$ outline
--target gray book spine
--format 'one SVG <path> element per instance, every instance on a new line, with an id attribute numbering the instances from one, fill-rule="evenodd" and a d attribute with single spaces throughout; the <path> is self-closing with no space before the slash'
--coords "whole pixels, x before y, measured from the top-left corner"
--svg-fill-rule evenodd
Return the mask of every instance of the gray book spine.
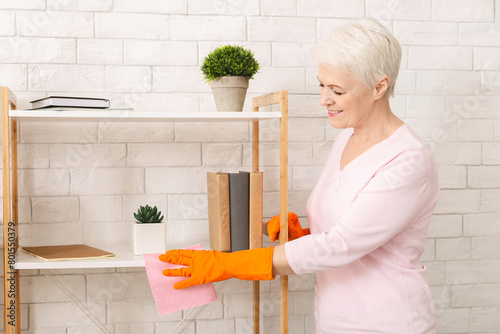
<path id="1" fill-rule="evenodd" d="M 231 252 L 249 249 L 249 173 L 229 173 L 229 186 L 230 208 L 230 224 L 231 246 Z"/>

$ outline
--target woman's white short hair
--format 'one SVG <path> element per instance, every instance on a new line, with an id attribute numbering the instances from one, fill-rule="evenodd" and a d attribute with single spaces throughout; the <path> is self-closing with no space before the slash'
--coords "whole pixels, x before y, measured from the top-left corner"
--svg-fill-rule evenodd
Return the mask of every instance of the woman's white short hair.
<path id="1" fill-rule="evenodd" d="M 332 65 L 340 68 L 352 75 L 370 89 L 375 87 L 379 80 L 386 74 L 389 78 L 389 86 L 384 96 L 386 98 L 391 98 L 394 94 L 394 89 L 399 70 L 401 59 L 401 47 L 397 39 L 384 27 L 374 19 L 364 18 L 352 21 L 334 30 L 320 43 L 315 47 L 315 54 L 319 64 L 326 65 Z"/>

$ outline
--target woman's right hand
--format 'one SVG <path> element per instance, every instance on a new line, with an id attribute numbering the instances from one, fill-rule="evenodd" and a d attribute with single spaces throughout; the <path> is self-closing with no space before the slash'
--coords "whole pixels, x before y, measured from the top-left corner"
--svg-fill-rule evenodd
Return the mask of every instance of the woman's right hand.
<path id="1" fill-rule="evenodd" d="M 301 228 L 299 220 L 297 215 L 292 212 L 288 212 L 288 240 L 290 241 L 302 237 L 302 236 L 310 234 L 310 228 L 303 229 Z M 267 222 L 267 228 L 268 234 L 272 242 L 273 242 L 277 239 L 280 232 L 280 215 L 275 216 Z"/>

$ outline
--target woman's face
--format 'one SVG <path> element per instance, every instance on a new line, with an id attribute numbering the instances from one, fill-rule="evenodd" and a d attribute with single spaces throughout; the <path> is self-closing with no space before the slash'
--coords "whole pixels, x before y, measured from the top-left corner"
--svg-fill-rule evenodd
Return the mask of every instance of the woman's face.
<path id="1" fill-rule="evenodd" d="M 320 83 L 321 91 L 321 97 L 320 104 L 326 107 L 328 111 L 329 121 L 330 125 L 336 128 L 362 127 L 368 120 L 371 115 L 370 111 L 375 100 L 374 91 L 369 89 L 363 84 L 338 67 L 327 65 L 319 65 L 318 78 Z"/>

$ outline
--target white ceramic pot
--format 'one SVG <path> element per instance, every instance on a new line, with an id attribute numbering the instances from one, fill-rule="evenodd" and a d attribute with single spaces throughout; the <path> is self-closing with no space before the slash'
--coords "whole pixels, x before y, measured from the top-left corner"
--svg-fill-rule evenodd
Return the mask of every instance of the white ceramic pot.
<path id="1" fill-rule="evenodd" d="M 156 223 L 148 224 L 140 223 L 142 224 L 136 223 L 133 226 L 133 250 L 135 255 L 147 254 L 152 253 L 164 253 L 166 250 L 166 223 Z"/>
<path id="2" fill-rule="evenodd" d="M 216 105 L 218 111 L 242 111 L 244 104 L 247 91 L 249 84 L 249 78 L 238 76 L 227 76 L 211 82 L 211 87 Z"/>

